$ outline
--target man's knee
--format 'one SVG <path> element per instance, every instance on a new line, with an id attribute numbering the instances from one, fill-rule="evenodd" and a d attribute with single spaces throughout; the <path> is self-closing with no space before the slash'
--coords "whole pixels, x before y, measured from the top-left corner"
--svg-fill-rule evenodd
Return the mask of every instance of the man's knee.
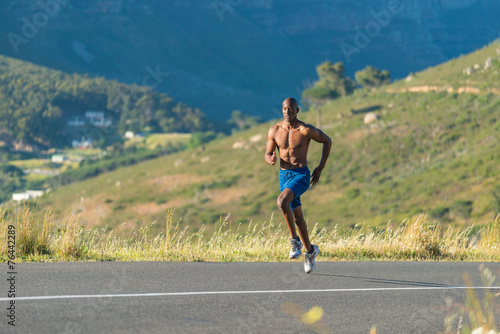
<path id="1" fill-rule="evenodd" d="M 278 208 L 282 211 L 285 211 L 287 207 L 288 206 L 290 205 L 290 201 L 284 196 L 280 195 L 277 200 L 277 204 Z"/>

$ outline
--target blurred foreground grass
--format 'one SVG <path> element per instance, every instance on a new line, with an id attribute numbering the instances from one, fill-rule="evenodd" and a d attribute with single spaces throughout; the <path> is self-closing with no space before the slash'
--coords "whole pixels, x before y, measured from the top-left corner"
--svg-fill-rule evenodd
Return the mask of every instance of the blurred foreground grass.
<path id="1" fill-rule="evenodd" d="M 500 307 L 500 293 L 498 293 L 498 285 L 495 285 L 496 277 L 494 272 L 483 264 L 479 266 L 483 287 L 485 287 L 483 299 L 479 298 L 472 282 L 468 274 L 464 274 L 464 280 L 467 287 L 464 302 L 454 301 L 449 295 L 446 299 L 444 325 L 444 331 L 436 332 L 440 334 L 498 334 L 498 311 Z M 321 334 L 334 333 L 323 318 L 324 312 L 323 308 L 319 306 L 314 306 L 308 311 L 299 305 L 292 302 L 285 302 L 281 307 L 283 313 L 293 316 L 297 322 L 297 326 L 301 326 L 309 332 Z M 370 328 L 370 334 L 377 334 L 377 323 Z M 417 328 L 407 328 L 407 330 L 414 330 Z"/>
<path id="2" fill-rule="evenodd" d="M 37 210 L 24 205 L 16 214 L 8 215 L 5 210 L 0 208 L 0 258 L 6 262 L 9 257 L 7 236 L 15 229 L 16 241 L 16 262 L 49 261 L 100 261 L 104 260 L 137 261 L 288 261 L 289 236 L 286 227 L 280 224 L 276 226 L 272 216 L 269 222 L 251 224 L 245 229 L 233 225 L 228 217 L 219 220 L 213 233 L 208 236 L 203 227 L 194 233 L 188 232 L 188 227 L 180 228 L 180 219 L 175 222 L 173 210 L 169 210 L 161 233 L 152 236 L 151 227 L 156 223 L 132 229 L 128 237 L 118 237 L 112 230 L 85 227 L 85 221 L 78 216 L 72 215 L 58 220 L 54 219 L 50 211 L 46 211 L 43 220 L 38 219 Z M 386 228 L 373 228 L 360 225 L 340 231 L 336 227 L 319 229 L 315 225 L 310 228 L 311 241 L 320 247 L 320 261 L 331 260 L 427 260 L 500 261 L 500 214 L 494 221 L 482 226 L 462 229 L 450 227 L 443 231 L 440 223 L 429 219 L 426 215 L 417 215 L 403 221 L 398 225 L 387 224 Z"/>

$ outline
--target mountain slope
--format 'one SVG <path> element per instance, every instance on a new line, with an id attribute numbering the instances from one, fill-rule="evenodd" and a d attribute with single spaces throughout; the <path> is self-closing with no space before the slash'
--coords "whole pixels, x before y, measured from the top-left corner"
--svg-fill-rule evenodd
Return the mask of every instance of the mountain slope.
<path id="1" fill-rule="evenodd" d="M 0 54 L 19 58 L 68 72 L 88 73 L 93 76 L 103 76 L 123 82 L 151 85 L 177 99 L 204 110 L 209 116 L 227 119 L 234 108 L 269 119 L 273 107 L 280 96 L 297 94 L 316 77 L 314 67 L 325 60 L 344 61 L 349 76 L 367 65 L 388 69 L 397 78 L 472 51 L 497 38 L 500 25 L 497 14 L 500 10 L 500 2 L 492 0 L 459 0 L 406 1 L 386 20 L 366 39 L 362 40 L 357 37 L 358 31 L 377 23 L 389 7 L 386 0 L 339 1 L 329 0 L 314 1 L 304 0 L 256 0 L 236 1 L 158 0 L 139 1 L 129 0 L 69 2 L 48 19 L 36 32 L 25 36 L 22 28 L 38 13 L 45 14 L 38 0 L 4 1 L 0 6 Z M 8 33 L 13 33 L 27 40 L 14 48 L 9 42 Z M 152 72 L 169 73 L 158 82 L 146 79 Z M 355 53 L 345 52 L 341 48 L 348 45 L 356 49 Z"/>
<path id="2" fill-rule="evenodd" d="M 500 47 L 497 40 L 489 45 L 477 51 L 470 54 L 461 56 L 450 61 L 430 68 L 423 72 L 409 75 L 405 79 L 393 84 L 386 90 L 390 92 L 395 91 L 401 92 L 406 91 L 412 91 L 414 92 L 423 91 L 473 92 L 480 94 L 500 94 L 500 83 L 498 79 L 500 78 Z"/>
<path id="3" fill-rule="evenodd" d="M 105 79 L 101 77 L 95 78 L 74 74 L 69 74 L 0 55 L 0 141 L 12 142 L 20 141 L 34 145 L 57 147 L 69 146 L 72 140 L 80 140 L 82 136 L 93 140 L 95 144 L 108 145 L 123 135 L 125 131 L 132 130 L 136 132 L 143 131 L 148 127 L 150 131 L 165 132 L 181 131 L 187 132 L 210 128 L 210 125 L 201 111 L 175 101 L 164 93 L 158 93 L 148 87 L 132 86 Z M 109 121 L 109 124 L 88 122 L 87 110 L 102 112 L 103 121 Z M 68 123 L 76 120 L 86 123 L 76 126 Z"/>
<path id="4" fill-rule="evenodd" d="M 330 102 L 323 109 L 323 129 L 333 140 L 332 152 L 318 186 L 309 190 L 302 199 L 305 216 L 312 223 L 319 222 L 320 226 L 336 224 L 343 226 L 364 222 L 373 225 L 383 224 L 390 220 L 398 221 L 418 212 L 425 212 L 445 223 L 480 223 L 492 220 L 495 214 L 500 212 L 500 154 L 498 150 L 500 127 L 500 96 L 492 94 L 449 93 L 445 92 L 411 93 L 386 92 L 383 87 L 373 91 L 360 90 L 351 96 Z M 163 222 L 167 208 L 176 208 L 176 214 L 183 217 L 182 224 L 198 227 L 203 223 L 210 224 L 231 212 L 232 222 L 267 221 L 272 213 L 281 221 L 275 198 L 279 195 L 278 168 L 265 165 L 263 158 L 267 131 L 271 122 L 212 142 L 203 149 L 188 150 L 125 168 L 82 182 L 60 188 L 41 198 L 41 207 L 51 206 L 59 216 L 70 211 L 79 212 L 88 219 L 88 224 L 129 229 L 139 220 L 143 224 L 155 221 Z M 311 143 L 309 166 L 312 170 L 320 161 L 321 145 Z M 363 124 L 364 113 L 352 113 L 367 108 L 374 110 L 381 118 L 373 124 Z M 314 125 L 317 113 L 300 111 L 299 118 Z M 497 44 L 481 51 L 481 57 L 495 56 Z M 461 72 L 463 66 L 461 62 L 452 71 Z M 403 84 L 397 82 L 389 87 L 395 89 Z M 427 77 L 425 70 L 415 77 Z M 470 66 L 477 62 L 471 54 Z M 495 84 L 485 81 L 484 86 Z"/>

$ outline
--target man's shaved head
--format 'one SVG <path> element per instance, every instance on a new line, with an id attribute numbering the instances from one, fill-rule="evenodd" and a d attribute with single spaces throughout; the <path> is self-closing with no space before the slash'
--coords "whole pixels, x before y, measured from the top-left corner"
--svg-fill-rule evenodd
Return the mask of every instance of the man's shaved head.
<path id="1" fill-rule="evenodd" d="M 297 120 L 297 114 L 299 111 L 298 103 L 296 99 L 292 97 L 288 97 L 283 101 L 282 106 L 282 111 L 284 119 L 287 122 L 296 122 Z"/>
<path id="2" fill-rule="evenodd" d="M 282 104 L 285 105 L 285 104 L 289 104 L 290 106 L 298 108 L 298 103 L 296 99 L 292 97 L 289 97 L 285 99 Z"/>

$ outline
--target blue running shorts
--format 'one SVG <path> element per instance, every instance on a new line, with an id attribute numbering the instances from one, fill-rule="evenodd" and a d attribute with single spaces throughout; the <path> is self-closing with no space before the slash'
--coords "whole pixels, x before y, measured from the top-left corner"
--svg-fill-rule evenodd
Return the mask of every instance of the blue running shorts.
<path id="1" fill-rule="evenodd" d="M 294 198 L 290 205 L 291 209 L 293 210 L 301 205 L 300 197 L 303 193 L 307 191 L 310 185 L 310 171 L 308 167 L 304 167 L 299 168 L 295 169 L 285 170 L 280 169 L 279 175 L 280 191 L 283 192 L 287 188 L 291 190 L 294 194 Z"/>

